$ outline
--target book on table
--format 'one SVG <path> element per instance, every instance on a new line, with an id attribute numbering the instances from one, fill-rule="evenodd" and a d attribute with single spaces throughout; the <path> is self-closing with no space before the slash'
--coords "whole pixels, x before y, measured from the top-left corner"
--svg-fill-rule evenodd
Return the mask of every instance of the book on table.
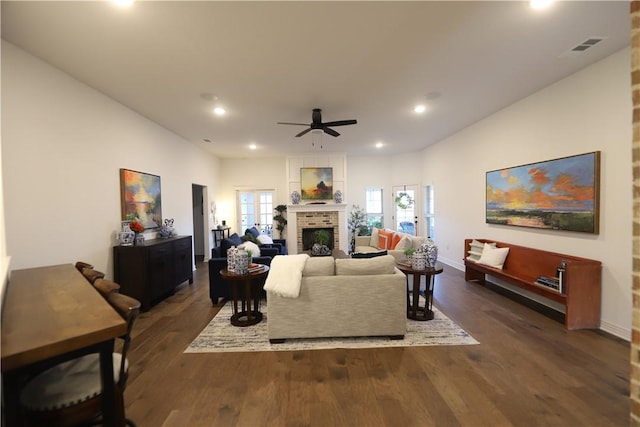
<path id="1" fill-rule="evenodd" d="M 534 283 L 551 288 L 560 292 L 562 292 L 562 291 L 559 278 L 546 276 L 539 276 Z"/>

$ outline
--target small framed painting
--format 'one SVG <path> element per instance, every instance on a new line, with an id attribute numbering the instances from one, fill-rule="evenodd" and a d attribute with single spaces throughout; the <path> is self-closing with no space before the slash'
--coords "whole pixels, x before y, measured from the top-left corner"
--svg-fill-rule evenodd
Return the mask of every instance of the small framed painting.
<path id="1" fill-rule="evenodd" d="M 486 172 L 486 223 L 557 230 L 572 231 L 599 234 L 600 151 Z"/>
<path id="2" fill-rule="evenodd" d="M 300 169 L 301 179 L 301 200 L 333 200 L 333 176 L 331 167 L 304 167 Z"/>
<path id="3" fill-rule="evenodd" d="M 126 169 L 120 169 L 121 197 L 121 206 L 122 220 L 126 220 L 130 221 L 137 220 L 147 229 L 158 228 L 162 222 L 161 197 L 161 185 L 159 176 Z"/>

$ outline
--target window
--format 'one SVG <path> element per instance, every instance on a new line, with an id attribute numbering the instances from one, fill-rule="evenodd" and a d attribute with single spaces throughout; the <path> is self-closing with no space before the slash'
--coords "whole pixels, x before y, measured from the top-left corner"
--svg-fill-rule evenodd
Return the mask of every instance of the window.
<path id="1" fill-rule="evenodd" d="M 383 216 L 382 189 L 376 188 L 366 189 L 366 205 L 365 209 L 367 217 L 367 233 L 360 232 L 360 235 L 370 235 L 373 227 L 382 229 L 384 223 Z"/>
<path id="2" fill-rule="evenodd" d="M 433 239 L 434 237 L 435 227 L 434 216 L 435 218 L 434 201 L 434 189 L 432 185 L 426 185 L 425 188 L 425 210 L 424 208 L 425 216 L 425 225 L 427 229 L 427 236 Z"/>
<path id="3" fill-rule="evenodd" d="M 238 234 L 242 234 L 248 228 L 255 226 L 263 233 L 271 236 L 273 227 L 273 191 L 269 190 L 253 190 L 249 191 L 237 191 L 237 206 L 239 214 L 238 219 Z"/>

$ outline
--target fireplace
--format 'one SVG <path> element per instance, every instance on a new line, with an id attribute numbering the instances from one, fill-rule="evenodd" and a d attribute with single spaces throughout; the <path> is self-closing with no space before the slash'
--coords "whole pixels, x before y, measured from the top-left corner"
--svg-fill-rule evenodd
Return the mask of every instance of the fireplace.
<path id="1" fill-rule="evenodd" d="M 306 228 L 302 229 L 302 250 L 305 251 L 311 250 L 314 243 L 314 235 L 316 231 L 320 230 L 324 230 L 328 232 L 330 237 L 329 242 L 327 246 L 331 249 L 335 248 L 334 247 L 334 231 L 333 227 L 329 227 L 325 228 Z"/>
<path id="2" fill-rule="evenodd" d="M 287 229 L 288 249 L 290 254 L 309 252 L 313 244 L 313 232 L 318 229 L 326 229 L 333 236 L 328 245 L 332 250 L 341 250 L 348 253 L 348 237 L 346 223 L 346 205 L 342 204 L 332 204 L 328 203 L 324 204 L 288 205 L 287 217 L 288 223 Z M 311 235 L 307 237 L 303 237 L 303 235 Z"/>

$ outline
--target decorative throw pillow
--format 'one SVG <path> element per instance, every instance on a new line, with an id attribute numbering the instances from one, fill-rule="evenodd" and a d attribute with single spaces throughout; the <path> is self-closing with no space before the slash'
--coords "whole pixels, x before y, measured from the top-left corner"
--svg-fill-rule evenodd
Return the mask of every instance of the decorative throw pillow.
<path id="1" fill-rule="evenodd" d="M 380 256 L 383 256 L 388 254 L 388 250 L 381 250 L 383 251 L 375 252 L 356 252 L 351 254 L 351 258 L 372 258 Z"/>
<path id="2" fill-rule="evenodd" d="M 506 258 L 509 252 L 509 248 L 497 248 L 485 243 L 480 259 L 478 260 L 478 264 L 482 264 L 487 265 L 491 267 L 502 269 Z"/>
<path id="3" fill-rule="evenodd" d="M 263 234 L 261 234 L 257 236 L 257 240 L 262 244 L 273 244 L 273 240 L 270 236 Z"/>
<path id="4" fill-rule="evenodd" d="M 387 245 L 388 236 L 383 235 L 379 234 L 378 237 L 378 244 L 374 247 L 376 247 L 379 249 L 386 249 Z"/>
<path id="5" fill-rule="evenodd" d="M 403 235 L 400 240 L 393 249 L 395 250 L 399 250 L 404 251 L 411 248 L 412 246 L 412 238 L 407 235 Z"/>
<path id="6" fill-rule="evenodd" d="M 467 259 L 476 262 L 478 262 L 482 254 L 484 246 L 484 243 L 478 241 L 474 239 L 470 244 L 470 249 L 468 253 Z M 486 243 L 495 249 L 496 243 Z"/>
<path id="7" fill-rule="evenodd" d="M 259 246 L 254 243 L 250 241 L 246 241 L 237 247 L 240 249 L 249 250 L 251 250 L 252 254 L 251 253 L 252 257 L 260 257 L 261 255 Z"/>
<path id="8" fill-rule="evenodd" d="M 394 233 L 390 249 L 396 249 L 397 244 L 400 242 L 403 237 L 404 236 L 400 233 Z"/>
<path id="9" fill-rule="evenodd" d="M 254 225 L 253 227 L 249 228 L 245 231 L 245 233 L 246 235 L 246 232 L 250 232 L 256 239 L 260 234 L 260 233 Z"/>
<path id="10" fill-rule="evenodd" d="M 248 228 L 245 232 L 244 236 L 241 238 L 243 242 L 247 242 L 248 241 L 253 243 L 259 246 L 261 244 L 259 241 L 249 229 Z"/>
<path id="11" fill-rule="evenodd" d="M 379 234 L 378 250 L 379 249 L 391 249 L 392 240 L 393 240 L 394 233 L 389 231 L 383 230 L 379 230 L 378 234 Z M 386 237 L 386 241 L 384 241 L 385 246 L 381 246 L 382 240 L 379 238 L 384 237 L 382 236 Z"/>
<path id="12" fill-rule="evenodd" d="M 379 228 L 372 227 L 372 231 L 371 235 L 370 242 L 369 246 L 376 248 L 378 247 Z"/>

